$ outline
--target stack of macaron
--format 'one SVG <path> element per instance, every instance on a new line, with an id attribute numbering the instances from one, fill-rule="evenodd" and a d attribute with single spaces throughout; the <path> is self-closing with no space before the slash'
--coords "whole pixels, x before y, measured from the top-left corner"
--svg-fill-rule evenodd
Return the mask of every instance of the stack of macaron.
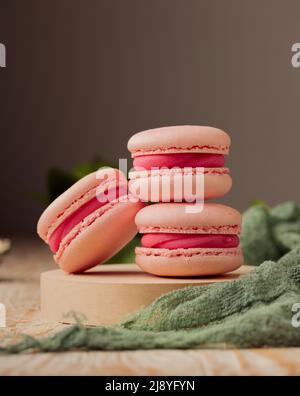
<path id="1" fill-rule="evenodd" d="M 127 144 L 133 158 L 133 171 L 129 173 L 131 191 L 139 196 L 141 201 L 153 203 L 147 206 L 137 213 L 135 220 L 139 232 L 143 234 L 141 241 L 142 246 L 136 248 L 136 263 L 146 272 L 162 276 L 201 276 L 221 274 L 239 268 L 243 263 L 243 257 L 239 243 L 241 216 L 239 212 L 229 206 L 208 202 L 208 199 L 221 197 L 230 190 L 232 183 L 228 168 L 224 167 L 225 155 L 229 153 L 230 139 L 227 133 L 216 128 L 199 126 L 175 126 L 144 131 L 133 135 Z M 192 180 L 193 194 L 188 194 L 189 201 L 185 201 L 186 196 L 183 192 L 188 178 Z M 194 189 L 201 180 L 203 184 L 201 189 Z M 178 174 L 182 176 L 176 184 L 175 178 Z M 169 194 L 163 194 L 167 190 Z M 178 203 L 180 196 L 182 201 Z"/>
<path id="2" fill-rule="evenodd" d="M 179 126 L 155 129 L 137 133 L 129 140 L 128 147 L 134 160 L 133 170 L 129 175 L 129 183 L 123 173 L 116 169 L 105 168 L 90 174 L 81 179 L 49 205 L 38 221 L 38 234 L 49 246 L 58 265 L 65 271 L 71 273 L 81 272 L 106 261 L 124 247 L 138 232 L 142 233 L 141 246 L 136 248 L 136 263 L 146 272 L 160 276 L 202 276 L 220 274 L 234 270 L 243 264 L 243 258 L 239 244 L 241 216 L 236 210 L 224 205 L 208 202 L 206 200 L 223 196 L 230 190 L 232 182 L 228 170 L 225 166 L 225 155 L 229 153 L 230 139 L 226 133 L 216 128 L 196 126 Z M 187 186 L 192 187 L 186 195 Z"/>

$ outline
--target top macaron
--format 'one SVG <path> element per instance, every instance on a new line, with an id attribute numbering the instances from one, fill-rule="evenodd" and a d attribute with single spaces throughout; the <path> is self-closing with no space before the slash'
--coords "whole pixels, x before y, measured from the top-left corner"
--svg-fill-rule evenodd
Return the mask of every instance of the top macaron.
<path id="1" fill-rule="evenodd" d="M 231 141 L 229 135 L 225 132 L 219 129 L 208 126 L 183 125 L 179 126 L 172 126 L 146 130 L 133 135 L 128 142 L 128 149 L 132 154 L 133 158 L 146 155 L 182 153 L 206 153 L 226 155 L 229 151 Z"/>
<path id="2" fill-rule="evenodd" d="M 187 180 L 187 176 L 191 176 L 191 184 L 193 190 L 200 185 L 201 175 L 203 176 L 203 191 L 196 193 L 195 199 L 207 199 L 221 197 L 230 190 L 232 183 L 228 168 L 225 167 L 225 157 L 229 152 L 231 140 L 228 134 L 220 129 L 207 126 L 182 125 L 166 127 L 148 130 L 133 135 L 128 142 L 128 148 L 132 156 L 134 170 L 129 173 L 131 189 L 135 194 L 138 188 L 140 200 L 155 202 L 172 202 L 178 198 L 174 190 L 175 183 L 174 176 L 183 175 L 182 187 Z M 170 196 L 165 200 L 161 192 L 166 186 L 166 182 L 161 179 L 169 176 Z"/>

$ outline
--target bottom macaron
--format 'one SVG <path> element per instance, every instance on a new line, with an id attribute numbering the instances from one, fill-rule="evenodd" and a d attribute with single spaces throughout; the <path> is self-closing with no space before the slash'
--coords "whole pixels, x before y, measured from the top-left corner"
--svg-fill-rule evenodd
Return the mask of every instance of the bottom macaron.
<path id="1" fill-rule="evenodd" d="M 142 270 L 155 275 L 180 277 L 191 276 L 206 276 L 222 274 L 239 268 L 243 263 L 243 257 L 239 242 L 239 237 L 241 221 L 241 215 L 234 209 L 224 205 L 212 203 L 205 203 L 203 207 L 199 207 L 199 211 L 193 211 L 189 210 L 192 204 L 175 203 L 171 204 L 155 204 L 142 209 L 137 215 L 135 221 L 140 232 L 144 234 L 141 241 L 143 246 L 136 248 L 136 262 Z"/>

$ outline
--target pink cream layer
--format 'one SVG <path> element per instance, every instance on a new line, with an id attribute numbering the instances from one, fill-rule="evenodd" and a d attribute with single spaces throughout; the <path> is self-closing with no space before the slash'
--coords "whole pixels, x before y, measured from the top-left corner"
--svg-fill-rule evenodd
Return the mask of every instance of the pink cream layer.
<path id="1" fill-rule="evenodd" d="M 148 234 L 144 234 L 141 240 L 142 246 L 148 248 L 163 248 L 172 250 L 181 248 L 185 249 L 192 248 L 233 248 L 239 246 L 239 238 L 237 235 L 215 234 L 198 234 L 154 233 L 150 233 Z"/>
<path id="2" fill-rule="evenodd" d="M 224 155 L 218 154 L 196 153 L 177 153 L 175 154 L 169 154 L 149 155 L 139 156 L 134 159 L 133 164 L 135 169 L 139 168 L 143 168 L 149 170 L 154 167 L 158 168 L 165 167 L 169 168 L 178 167 L 182 168 L 187 167 L 195 168 L 198 167 L 212 168 L 217 167 L 215 168 L 223 167 L 225 163 Z"/>
<path id="3" fill-rule="evenodd" d="M 85 218 L 96 210 L 105 205 L 109 202 L 118 198 L 126 194 L 128 189 L 124 186 L 116 189 L 118 190 L 112 189 L 96 196 L 76 210 L 76 211 L 66 218 L 55 230 L 52 234 L 49 240 L 49 245 L 52 252 L 55 253 L 58 251 L 60 243 L 65 236 L 78 224 Z"/>

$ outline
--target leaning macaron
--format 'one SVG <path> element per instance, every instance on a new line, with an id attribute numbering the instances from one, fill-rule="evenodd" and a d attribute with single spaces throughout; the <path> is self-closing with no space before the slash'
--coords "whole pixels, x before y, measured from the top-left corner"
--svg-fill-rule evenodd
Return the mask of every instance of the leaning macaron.
<path id="1" fill-rule="evenodd" d="M 54 201 L 50 205 L 40 217 L 37 227 L 38 234 L 50 247 L 56 261 L 63 270 L 70 273 L 81 272 L 106 261 L 126 245 L 135 235 L 137 231 L 134 221 L 135 214 L 145 205 L 129 198 L 127 188 L 127 179 L 120 171 L 110 168 L 105 168 L 88 175 L 78 181 Z"/>
<path id="2" fill-rule="evenodd" d="M 232 180 L 229 174 L 229 169 L 225 167 L 225 156 L 229 153 L 230 143 L 230 138 L 226 132 L 216 128 L 205 126 L 184 125 L 186 126 L 175 126 L 153 129 L 137 133 L 131 137 L 128 143 L 128 149 L 131 153 L 133 160 L 133 170 L 129 173 L 130 183 L 130 190 L 143 201 L 158 202 L 165 202 L 180 201 L 180 197 L 184 196 L 181 201 L 193 201 L 193 197 L 197 200 L 221 197 L 229 191 L 232 185 Z M 190 191 L 184 186 L 189 184 Z M 182 181 L 180 186 L 179 178 L 181 175 Z M 165 194 L 166 186 L 169 193 Z"/>
<path id="3" fill-rule="evenodd" d="M 141 241 L 142 246 L 136 248 L 136 262 L 144 271 L 155 275 L 180 277 L 187 276 L 204 276 L 221 274 L 235 270 L 243 264 L 243 257 L 239 242 L 239 237 L 241 225 L 241 216 L 239 212 L 232 208 L 221 204 L 209 203 L 202 205 L 179 203 L 160 203 L 144 207 L 136 216 L 135 221 L 139 232 L 143 234 Z"/>

